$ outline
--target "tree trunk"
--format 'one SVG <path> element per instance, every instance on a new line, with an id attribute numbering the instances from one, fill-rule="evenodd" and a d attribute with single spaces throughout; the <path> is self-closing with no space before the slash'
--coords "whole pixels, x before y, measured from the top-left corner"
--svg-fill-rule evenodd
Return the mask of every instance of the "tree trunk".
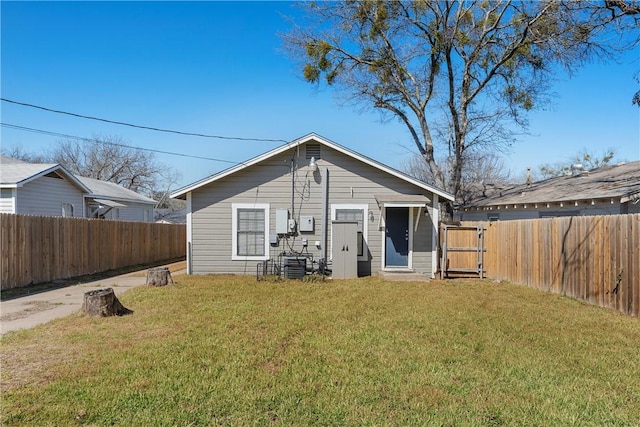
<path id="1" fill-rule="evenodd" d="M 168 284 L 174 284 L 168 267 L 161 267 L 159 268 L 152 268 L 148 270 L 146 282 L 147 286 L 165 286 Z"/>
<path id="2" fill-rule="evenodd" d="M 124 307 L 117 298 L 112 288 L 106 288 L 85 292 L 84 295 L 84 300 L 82 310 L 86 313 L 93 316 L 107 317 L 116 315 L 119 316 L 132 313 L 132 311 Z"/>

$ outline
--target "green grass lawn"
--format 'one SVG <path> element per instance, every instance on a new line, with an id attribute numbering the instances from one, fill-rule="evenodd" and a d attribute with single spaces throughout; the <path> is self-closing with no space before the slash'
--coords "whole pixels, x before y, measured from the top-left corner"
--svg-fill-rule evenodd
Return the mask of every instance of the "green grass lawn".
<path id="1" fill-rule="evenodd" d="M 77 314 L 30 330 L 9 334 L 1 339 L 2 381 L 1 425 L 315 425 L 559 425 L 640 425 L 640 320 L 516 285 L 486 281 L 435 281 L 428 283 L 387 282 L 374 278 L 320 283 L 284 282 L 256 282 L 254 277 L 176 277 L 177 285 L 160 288 L 137 288 L 124 294 L 120 301 L 135 312 L 130 316 L 102 319 Z"/>

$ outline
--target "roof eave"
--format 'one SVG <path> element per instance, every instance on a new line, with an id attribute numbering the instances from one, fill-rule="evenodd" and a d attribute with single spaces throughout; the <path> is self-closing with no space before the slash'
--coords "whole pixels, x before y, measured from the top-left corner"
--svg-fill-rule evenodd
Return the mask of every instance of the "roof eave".
<path id="1" fill-rule="evenodd" d="M 55 164 L 55 165 L 16 183 L 16 188 L 21 187 L 28 183 L 52 172 L 56 172 L 60 171 L 68 181 L 72 184 L 76 186 L 84 192 L 89 194 L 90 189 L 80 181 L 70 172 L 60 164 Z"/>
<path id="2" fill-rule="evenodd" d="M 107 195 L 102 195 L 94 193 L 84 195 L 85 198 L 94 199 L 106 199 L 110 200 L 117 201 L 132 203 L 137 203 L 153 205 L 157 204 L 157 201 L 153 200 L 144 200 L 111 196 Z"/>
<path id="3" fill-rule="evenodd" d="M 294 148 L 311 140 L 315 140 L 333 149 L 363 162 L 373 167 L 377 168 L 430 192 L 451 201 L 455 199 L 453 195 L 416 179 L 367 157 L 346 148 L 314 133 L 309 134 L 262 154 L 247 161 L 239 164 L 199 181 L 179 189 L 170 195 L 171 198 L 183 198 L 188 193 L 255 164 L 279 154 L 289 149 Z"/>

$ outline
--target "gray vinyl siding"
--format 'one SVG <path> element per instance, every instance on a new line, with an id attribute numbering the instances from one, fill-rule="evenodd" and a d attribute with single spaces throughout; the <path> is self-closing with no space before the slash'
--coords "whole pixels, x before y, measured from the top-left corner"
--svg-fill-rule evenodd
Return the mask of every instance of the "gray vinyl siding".
<path id="1" fill-rule="evenodd" d="M 344 155 L 323 145 L 321 159 L 317 161 L 319 168 L 315 173 L 311 171 L 305 158 L 304 146 L 273 157 L 193 191 L 191 196 L 192 224 L 192 255 L 191 262 L 193 274 L 225 273 L 244 274 L 255 274 L 258 261 L 232 261 L 232 203 L 269 203 L 270 234 L 275 234 L 276 210 L 280 208 L 291 210 L 291 193 L 292 189 L 290 166 L 292 155 L 299 153 L 295 184 L 294 218 L 299 223 L 300 216 L 314 216 L 314 232 L 302 232 L 276 247 L 270 247 L 270 256 L 275 259 L 282 250 L 303 251 L 301 242 L 303 238 L 308 240 L 308 250 L 317 261 L 321 256 L 321 249 L 317 249 L 314 243 L 322 238 L 322 171 L 326 166 L 329 170 L 329 216 L 332 204 L 366 204 L 373 218 L 365 218 L 368 223 L 367 243 L 368 261 L 359 261 L 359 275 L 375 274 L 382 266 L 382 239 L 385 231 L 378 227 L 381 213 L 374 196 L 388 194 L 425 194 L 424 190 L 394 176 Z M 413 266 L 416 271 L 431 273 L 432 268 L 432 238 L 431 207 L 428 207 L 428 216 L 423 213 L 413 240 Z M 330 257 L 331 228 L 329 217 L 328 222 L 327 251 Z M 431 199 L 432 194 L 426 194 Z"/>
<path id="2" fill-rule="evenodd" d="M 630 202 L 626 202 L 625 205 L 627 213 L 630 214 L 640 213 L 640 201 L 636 201 L 636 203 Z"/>
<path id="3" fill-rule="evenodd" d="M 112 208 L 104 214 L 104 219 L 137 222 L 154 222 L 154 218 L 153 213 L 154 205 L 150 204 L 138 203 L 132 202 L 125 200 L 116 199 L 115 202 L 122 204 L 127 206 Z M 96 205 L 87 202 L 85 208 L 86 216 L 90 218 L 95 218 L 95 213 Z M 149 212 L 145 220 L 145 211 Z M 100 212 L 104 212 L 103 208 Z"/>
<path id="4" fill-rule="evenodd" d="M 58 216 L 62 216 L 62 203 L 70 203 L 73 207 L 73 217 L 83 217 L 83 194 L 81 190 L 65 179 L 52 178 L 44 176 L 28 183 L 17 189 L 16 208 L 16 213 L 26 215 Z"/>
<path id="5" fill-rule="evenodd" d="M 7 188 L 2 188 L 2 197 L 0 197 L 0 213 L 7 213 L 11 214 L 15 213 L 15 189 Z"/>
<path id="6" fill-rule="evenodd" d="M 114 208 L 105 215 L 105 219 L 110 219 L 124 221 L 139 222 L 153 222 L 153 209 L 154 205 L 132 203 L 125 201 L 120 201 L 118 202 L 127 205 L 124 207 Z M 145 209 L 150 211 L 146 221 L 145 220 Z"/>

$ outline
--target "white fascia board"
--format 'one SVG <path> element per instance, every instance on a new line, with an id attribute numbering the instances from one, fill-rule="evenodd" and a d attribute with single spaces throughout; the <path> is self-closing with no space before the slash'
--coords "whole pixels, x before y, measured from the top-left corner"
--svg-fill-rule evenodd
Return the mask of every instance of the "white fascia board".
<path id="1" fill-rule="evenodd" d="M 170 195 L 171 198 L 176 198 L 184 195 L 196 189 L 211 183 L 262 161 L 303 144 L 311 140 L 314 140 L 335 150 L 363 162 L 364 163 L 381 170 L 428 191 L 438 195 L 453 202 L 454 196 L 430 185 L 415 179 L 401 172 L 380 163 L 374 160 L 348 149 L 314 133 L 311 133 L 307 135 L 283 145 L 263 154 L 246 161 L 178 190 Z"/>
<path id="2" fill-rule="evenodd" d="M 311 139 L 314 139 L 340 152 L 363 162 L 371 166 L 386 172 L 403 180 L 451 201 L 455 199 L 453 195 L 430 185 L 409 176 L 399 171 L 346 148 L 314 134 L 303 137 L 302 142 L 306 142 Z"/>
<path id="3" fill-rule="evenodd" d="M 418 208 L 423 208 L 427 206 L 427 204 L 426 203 L 422 203 L 414 202 L 416 203 L 406 202 L 384 202 L 383 201 L 382 206 L 386 208 L 387 207 L 393 208 L 394 207 Z"/>
<path id="4" fill-rule="evenodd" d="M 170 198 L 175 198 L 183 196 L 192 191 L 246 168 L 299 145 L 294 142 L 283 145 L 282 146 L 246 161 L 238 164 L 201 180 L 177 190 L 175 193 L 170 194 Z"/>
<path id="5" fill-rule="evenodd" d="M 116 202 L 129 203 L 142 204 L 146 204 L 155 206 L 158 202 L 145 200 L 135 199 L 131 199 L 119 197 L 115 197 L 106 195 L 102 195 L 94 193 L 84 195 L 84 199 L 103 199 L 110 200 Z"/>

